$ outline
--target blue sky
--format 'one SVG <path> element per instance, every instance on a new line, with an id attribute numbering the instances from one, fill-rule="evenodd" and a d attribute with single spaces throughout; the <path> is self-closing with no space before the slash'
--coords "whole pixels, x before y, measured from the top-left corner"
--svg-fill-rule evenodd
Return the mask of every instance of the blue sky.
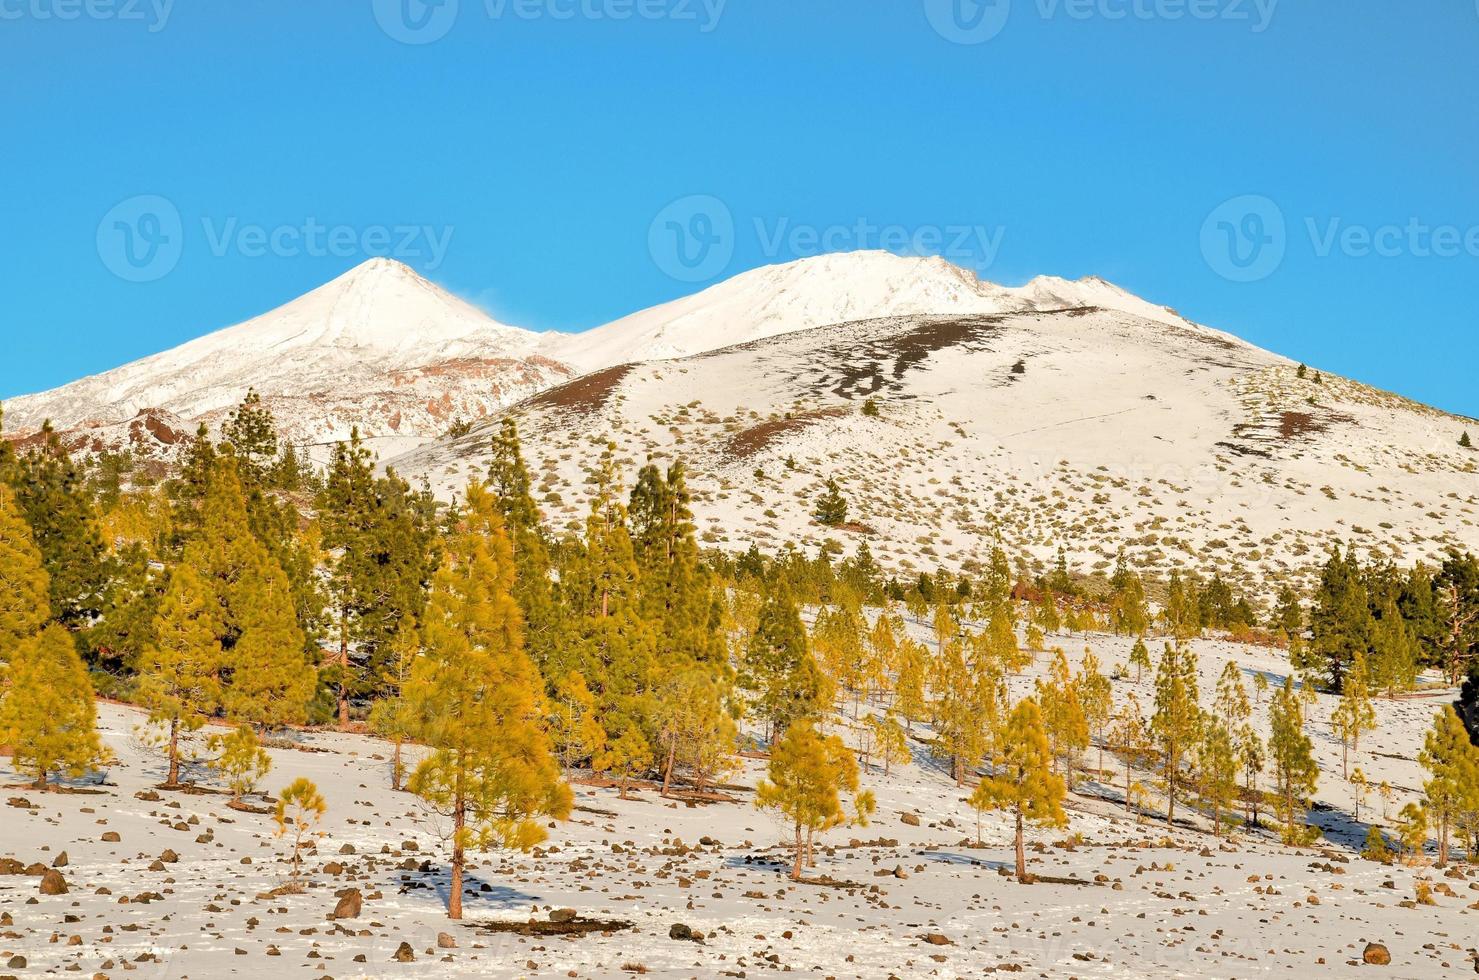
<path id="1" fill-rule="evenodd" d="M 712 279 L 830 245 L 935 250 L 1010 285 L 1040 273 L 1101 276 L 1284 354 L 1465 414 L 1479 415 L 1470 356 L 1479 261 L 1479 8 L 1470 0 L 998 0 L 540 0 L 380 0 L 201 2 L 158 0 L 0 0 L 0 58 L 8 69 L 0 108 L 2 397 L 53 387 L 262 312 L 377 254 L 393 254 L 511 324 L 577 330 L 692 291 Z M 667 227 L 712 234 L 694 200 L 716 201 L 734 228 L 720 257 L 690 274 L 654 246 Z M 302 230 L 312 225 L 341 237 L 337 248 L 309 248 Z"/>

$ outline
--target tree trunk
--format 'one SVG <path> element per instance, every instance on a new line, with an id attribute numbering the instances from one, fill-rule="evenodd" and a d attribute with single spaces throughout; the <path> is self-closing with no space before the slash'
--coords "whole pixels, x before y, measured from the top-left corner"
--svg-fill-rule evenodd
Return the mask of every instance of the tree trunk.
<path id="1" fill-rule="evenodd" d="M 391 789 L 398 793 L 402 787 L 402 746 L 403 740 L 401 736 L 397 735 L 394 741 Z"/>
<path id="2" fill-rule="evenodd" d="M 1016 872 L 1019 882 L 1025 883 L 1027 879 L 1024 838 L 1024 823 L 1021 805 L 1019 803 L 1016 808 L 1015 829 L 1015 846 Z"/>
<path id="3" fill-rule="evenodd" d="M 347 634 L 341 628 L 341 637 L 338 661 L 340 669 L 340 675 L 338 689 L 338 726 L 341 731 L 347 730 L 349 726 L 349 710 L 347 680 L 349 665 L 349 658 Z"/>
<path id="4" fill-rule="evenodd" d="M 1132 791 L 1132 773 L 1130 761 L 1127 756 L 1125 763 L 1126 778 L 1125 801 L 1125 810 L 1128 814 L 1132 809 L 1131 801 Z"/>
<path id="5" fill-rule="evenodd" d="M 47 789 L 46 770 L 44 766 L 38 766 L 38 772 L 36 780 L 31 786 L 38 791 L 43 791 Z"/>
<path id="6" fill-rule="evenodd" d="M 798 882 L 802 877 L 803 859 L 803 851 L 802 828 L 798 822 L 794 829 L 794 858 L 791 879 Z"/>
<path id="7" fill-rule="evenodd" d="M 666 798 L 669 794 L 669 790 L 675 758 L 676 746 L 676 739 L 671 739 L 669 745 L 669 750 L 664 768 L 664 772 L 661 795 Z"/>
<path id="8" fill-rule="evenodd" d="M 1446 813 L 1439 818 L 1438 839 L 1438 861 L 1437 865 L 1440 869 L 1448 865 L 1449 844 L 1449 831 L 1448 827 L 1449 821 Z"/>
<path id="9" fill-rule="evenodd" d="M 459 773 L 454 810 L 452 865 L 448 910 L 449 918 L 453 920 L 462 920 L 462 898 L 465 856 L 462 833 L 466 820 L 465 803 Z"/>
<path id="10" fill-rule="evenodd" d="M 169 787 L 175 787 L 179 785 L 178 720 L 171 720 L 170 727 L 168 756 L 169 766 L 165 785 Z"/>

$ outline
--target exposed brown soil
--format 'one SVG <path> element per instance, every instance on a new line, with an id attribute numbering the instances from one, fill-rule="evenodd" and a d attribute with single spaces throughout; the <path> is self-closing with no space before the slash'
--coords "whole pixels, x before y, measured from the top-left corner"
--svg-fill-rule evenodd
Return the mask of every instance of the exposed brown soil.
<path id="1" fill-rule="evenodd" d="M 586 375 L 531 397 L 523 404 L 530 406 L 571 409 L 584 413 L 593 412 L 603 408 L 615 388 L 634 369 L 632 364 L 622 364 Z"/>
<path id="2" fill-rule="evenodd" d="M 803 430 L 815 422 L 828 418 L 835 418 L 847 415 L 851 411 L 843 406 L 793 414 L 785 418 L 766 421 L 739 433 L 730 440 L 728 450 L 730 455 L 742 459 L 757 454 L 785 435 Z"/>

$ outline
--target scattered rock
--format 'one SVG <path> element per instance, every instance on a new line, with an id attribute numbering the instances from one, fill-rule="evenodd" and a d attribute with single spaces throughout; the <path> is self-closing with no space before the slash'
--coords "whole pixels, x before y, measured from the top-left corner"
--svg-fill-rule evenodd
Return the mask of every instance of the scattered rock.
<path id="1" fill-rule="evenodd" d="M 549 912 L 549 920 L 554 923 L 567 923 L 573 921 L 577 916 L 576 910 L 572 908 L 559 908 Z"/>
<path id="2" fill-rule="evenodd" d="M 404 963 L 413 962 L 416 958 L 413 950 L 409 943 L 403 941 L 399 945 L 392 957 L 394 961 Z"/>
<path id="3" fill-rule="evenodd" d="M 437 935 L 437 947 L 443 949 L 449 949 L 456 948 L 457 944 L 455 938 L 451 935 L 445 932 L 439 932 Z"/>
<path id="4" fill-rule="evenodd" d="M 40 884 L 40 894 L 50 896 L 68 894 L 68 887 L 64 877 L 60 872 L 54 869 L 47 869 L 43 875 Z"/>
<path id="5" fill-rule="evenodd" d="M 693 941 L 693 932 L 691 928 L 685 924 L 679 923 L 675 923 L 670 927 L 669 934 L 670 939 L 682 941 Z"/>
<path id="6" fill-rule="evenodd" d="M 102 842 L 111 843 L 116 843 L 121 842 L 121 835 L 115 831 L 109 831 L 102 834 L 101 839 Z"/>
<path id="7" fill-rule="evenodd" d="M 340 919 L 357 918 L 362 913 L 362 894 L 358 888 L 350 888 L 340 898 L 333 912 L 333 919 Z"/>
<path id="8" fill-rule="evenodd" d="M 57 868 L 62 868 L 67 866 L 69 862 L 68 853 L 64 850 L 57 855 L 53 862 L 52 867 Z"/>
<path id="9" fill-rule="evenodd" d="M 1391 964 L 1391 956 L 1386 946 L 1379 943 L 1368 943 L 1364 949 L 1362 958 L 1365 964 L 1385 966 Z"/>
<path id="10" fill-rule="evenodd" d="M 901 814 L 900 818 L 902 823 L 911 826 L 916 827 L 920 826 L 920 820 L 918 816 L 912 813 L 905 812 Z"/>

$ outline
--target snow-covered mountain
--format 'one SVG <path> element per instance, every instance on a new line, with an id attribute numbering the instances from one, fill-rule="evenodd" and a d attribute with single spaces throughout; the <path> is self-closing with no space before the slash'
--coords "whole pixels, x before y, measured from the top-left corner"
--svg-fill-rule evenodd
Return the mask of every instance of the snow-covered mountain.
<path id="1" fill-rule="evenodd" d="M 1094 276 L 1076 282 L 1043 275 L 1018 288 L 995 285 L 940 258 L 903 257 L 884 251 L 862 251 L 824 255 L 751 270 L 690 296 L 638 312 L 587 332 L 552 340 L 548 348 L 555 357 L 586 372 L 623 363 L 683 357 L 767 337 L 825 325 L 891 316 L 940 313 L 983 314 L 1093 306 L 1122 310 L 1156 321 L 1185 324 L 1175 312 L 1148 302 Z"/>
<path id="2" fill-rule="evenodd" d="M 514 405 L 550 519 L 563 526 L 582 517 L 589 473 L 606 438 L 616 443 L 629 480 L 643 461 L 685 459 L 704 541 L 731 549 L 792 543 L 811 551 L 831 537 L 850 551 L 863 538 L 893 568 L 967 567 L 985 558 L 998 534 L 1011 551 L 1049 562 L 1060 545 L 1081 570 L 1107 570 L 1121 549 L 1142 568 L 1219 568 L 1258 594 L 1274 589 L 1283 576 L 1305 573 L 1338 538 L 1410 561 L 1441 556 L 1447 546 L 1479 547 L 1479 455 L 1457 444 L 1472 423 L 1345 379 L 1309 371 L 1304 379 L 1290 360 L 1163 312 L 1156 318 L 1125 311 L 1130 301 L 1105 283 L 1037 283 L 1037 300 L 1048 306 L 1097 293 L 1121 306 L 959 315 L 912 315 L 817 327 L 689 357 L 605 368 Z M 485 469 L 491 420 L 462 438 L 441 441 L 394 461 L 448 497 Z M 849 528 L 829 529 L 813 521 L 815 502 L 828 478 L 836 478 L 850 503 Z"/>
<path id="3" fill-rule="evenodd" d="M 25 436 L 50 419 L 70 446 L 92 451 L 128 446 L 167 457 L 201 421 L 214 426 L 254 387 L 277 418 L 284 438 L 318 455 L 357 427 L 383 459 L 442 437 L 456 419 L 472 421 L 575 376 L 621 364 L 689 356 L 763 338 L 837 323 L 908 314 L 987 314 L 1091 306 L 1121 310 L 1178 327 L 1190 326 L 1177 315 L 1096 278 L 1072 281 L 1043 276 L 1019 288 L 1000 287 L 938 258 L 908 258 L 877 250 L 825 255 L 752 270 L 689 297 L 644 310 L 581 334 L 538 333 L 502 324 L 393 260 L 375 258 L 275 310 L 164 352 L 45 393 L 18 398 L 6 404 L 6 431 Z"/>
<path id="4" fill-rule="evenodd" d="M 72 445 L 99 449 L 131 444 L 146 449 L 168 447 L 201 421 L 214 425 L 254 387 L 275 414 L 286 439 L 312 448 L 344 439 L 356 425 L 383 456 L 411 448 L 446 432 L 454 419 L 479 417 L 573 376 L 575 371 L 543 354 L 539 334 L 502 324 L 395 261 L 377 258 L 270 312 L 167 351 L 45 393 L 18 398 L 5 404 L 7 431 L 26 434 L 50 419 Z"/>

